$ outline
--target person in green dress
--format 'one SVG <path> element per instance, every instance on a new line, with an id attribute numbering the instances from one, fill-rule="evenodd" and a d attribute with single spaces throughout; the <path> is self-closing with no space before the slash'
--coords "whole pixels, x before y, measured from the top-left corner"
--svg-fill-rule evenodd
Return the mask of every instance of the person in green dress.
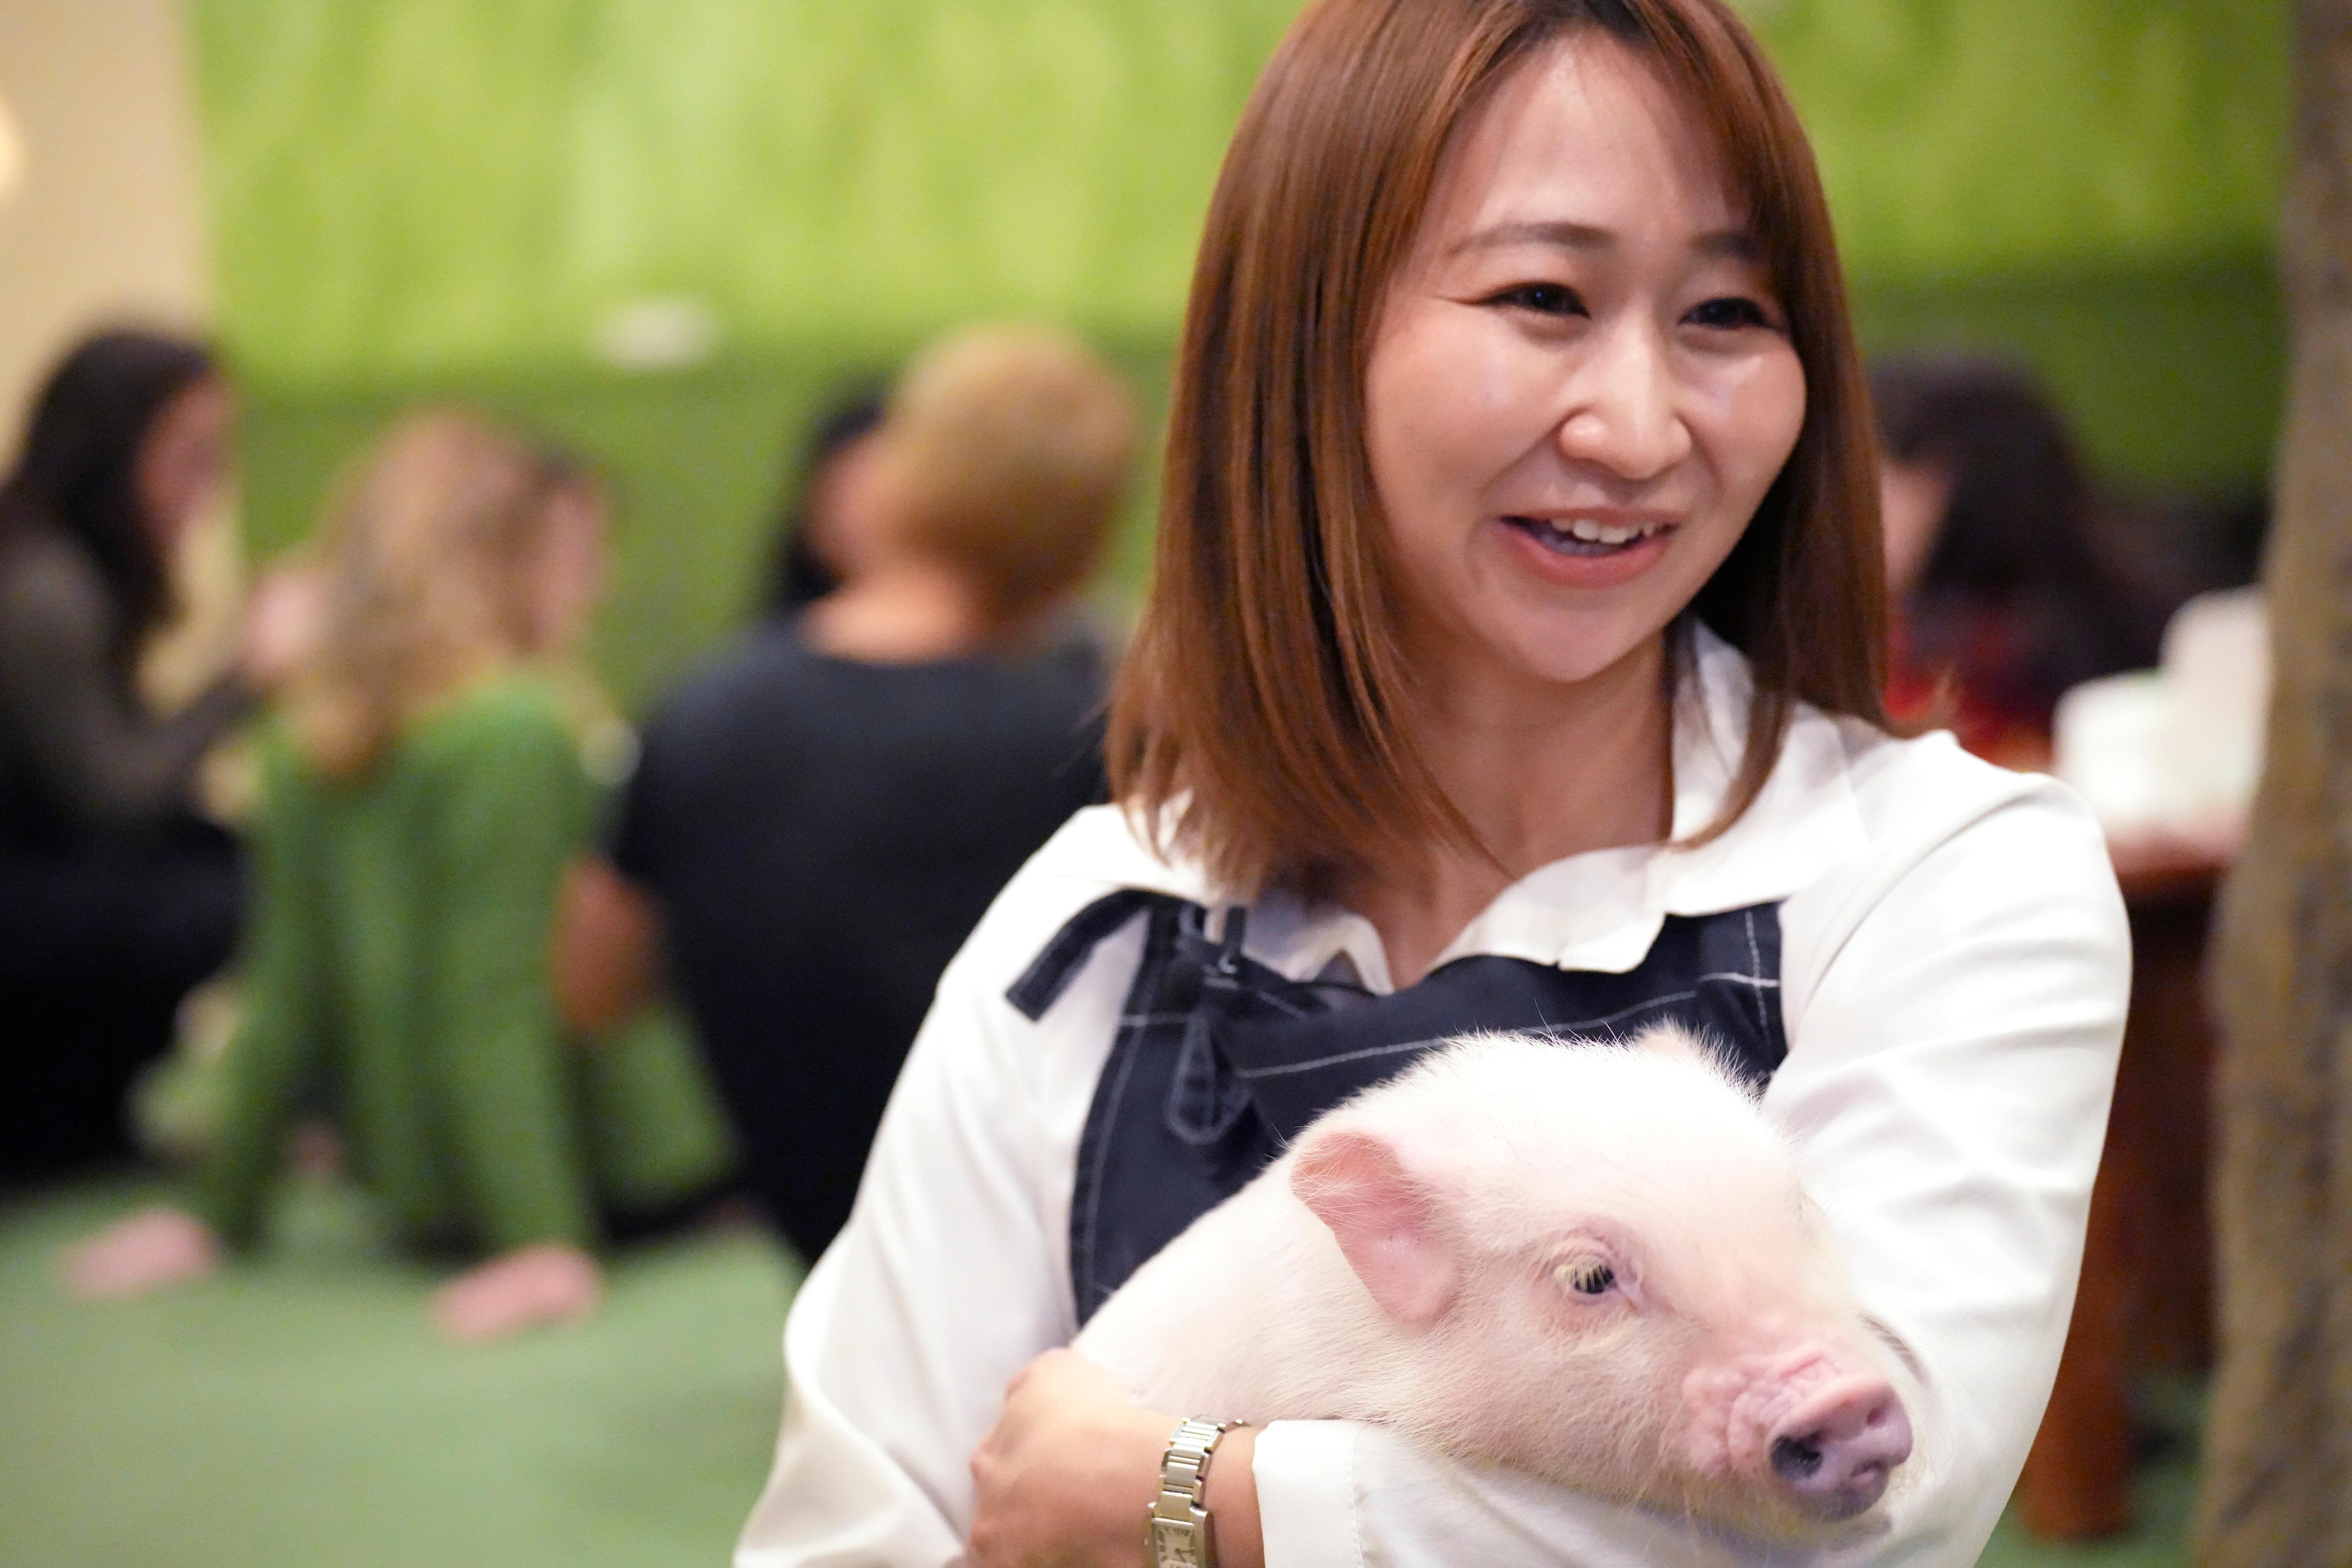
<path id="1" fill-rule="evenodd" d="M 454 1338 L 478 1339 L 592 1312 L 603 1291 L 593 1247 L 604 1216 L 655 1210 L 710 1189 L 725 1170 L 725 1141 L 685 1042 L 658 1026 L 591 1042 L 567 1036 L 557 1018 L 548 970 L 551 926 L 562 880 L 590 838 L 601 793 L 593 760 L 618 729 L 565 663 L 602 586 L 602 497 L 579 471 L 465 415 L 430 411 L 404 419 L 361 463 L 332 504 L 316 580 L 318 639 L 262 739 L 263 802 L 254 835 L 259 896 L 242 959 L 250 1014 L 226 1057 L 226 1111 L 190 1205 L 135 1213 L 67 1255 L 68 1285 L 87 1297 L 131 1295 L 202 1277 L 258 1239 L 289 1128 L 310 1106 L 329 1106 L 354 1170 L 396 1236 L 416 1247 L 470 1247 L 488 1257 L 436 1292 L 434 1317 Z"/>

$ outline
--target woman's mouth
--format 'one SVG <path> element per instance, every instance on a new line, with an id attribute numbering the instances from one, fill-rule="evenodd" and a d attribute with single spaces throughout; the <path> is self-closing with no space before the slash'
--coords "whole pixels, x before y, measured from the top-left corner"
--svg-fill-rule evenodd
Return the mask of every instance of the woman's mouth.
<path id="1" fill-rule="evenodd" d="M 1649 542 L 1672 534 L 1675 524 L 1655 520 L 1612 521 L 1580 515 L 1556 519 L 1508 515 L 1500 521 L 1548 551 L 1568 557 L 1594 558 L 1622 554 Z"/>
<path id="2" fill-rule="evenodd" d="M 1634 582 L 1665 558 L 1681 520 L 1627 510 L 1595 514 L 1566 513 L 1545 517 L 1519 514 L 1498 518 L 1507 553 L 1539 582 L 1575 591 L 1610 591 Z"/>

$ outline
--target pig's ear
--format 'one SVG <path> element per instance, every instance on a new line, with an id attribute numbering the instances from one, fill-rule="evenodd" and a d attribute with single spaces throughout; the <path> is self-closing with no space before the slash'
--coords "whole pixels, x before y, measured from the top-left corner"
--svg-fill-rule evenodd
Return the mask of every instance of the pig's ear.
<path id="1" fill-rule="evenodd" d="M 1453 1304 L 1459 1288 L 1459 1268 L 1443 1234 L 1436 1205 L 1388 1142 L 1369 1132 L 1337 1128 L 1314 1139 L 1299 1154 L 1290 1172 L 1293 1191 L 1334 1234 L 1349 1265 L 1383 1312 L 1407 1324 L 1423 1328 L 1441 1318 Z"/>

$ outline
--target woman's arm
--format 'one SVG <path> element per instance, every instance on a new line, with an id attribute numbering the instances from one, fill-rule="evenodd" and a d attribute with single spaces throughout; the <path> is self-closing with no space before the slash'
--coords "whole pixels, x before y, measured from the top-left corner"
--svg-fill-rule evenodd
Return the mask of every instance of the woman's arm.
<path id="1" fill-rule="evenodd" d="M 2017 782 L 1903 842 L 1881 842 L 1783 907 L 1785 1011 L 1793 1048 L 1766 1102 L 1797 1141 L 1810 1184 L 1843 1245 L 1859 1297 L 1920 1369 L 1923 1463 L 1890 1504 L 1891 1532 L 1825 1561 L 1965 1565 L 1979 1552 L 2032 1435 L 2062 1341 L 2127 990 L 2127 940 L 2101 839 L 2088 815 L 2055 786 Z M 1045 1052 L 996 994 L 1013 964 L 966 963 L 950 976 L 898 1089 L 852 1226 L 810 1281 L 788 1330 L 789 1410 L 776 1471 L 739 1558 L 746 1568 L 817 1562 L 947 1563 L 971 1525 L 972 1495 L 961 1461 L 995 1423 L 995 1389 L 1070 1330 L 1062 1256 L 1067 1215 L 1050 1204 L 1077 1133 L 1037 1110 L 1086 1095 L 1013 1093 Z M 1267 1564 L 1575 1563 L 1591 1568 L 1740 1563 L 1752 1554 L 1672 1519 L 1433 1457 L 1378 1426 L 1278 1421 L 1255 1435 L 1249 1466 Z M 992 1444 L 1026 1456 L 991 1483 L 1009 1508 L 1045 1473 L 1035 1517 L 989 1538 L 1013 1557 L 1078 1546 L 1077 1561 L 1116 1561 L 1116 1519 L 1149 1493 L 1171 1415 L 1138 1418 L 1104 1388 L 1057 1377 L 1024 1384 Z M 1080 984 L 1060 1005 L 1098 1009 L 1067 1037 L 1108 1037 L 1116 1006 L 1104 986 Z M 1212 1466 L 1212 1514 L 1238 1522 L 1243 1504 L 1220 1495 Z M 1095 957 L 1132 969 L 1133 932 Z M 1040 1277 L 1060 1282 L 1049 1311 Z"/>
<path id="2" fill-rule="evenodd" d="M 1016 1568 L 1020 1564 L 1094 1563 L 1121 1568 L 1143 1559 L 1143 1515 L 1152 1501 L 1169 1443 L 1181 1415 L 1139 1407 L 1109 1373 L 1072 1350 L 1056 1350 L 1041 1357 L 1016 1377 L 1007 1392 L 1004 1411 L 973 1456 L 975 1505 L 971 1534 L 972 1558 L 983 1568 Z M 1216 1445 L 1207 1468 L 1203 1495 L 1220 1568 L 1262 1568 L 1265 1559 L 1252 1464 L 1257 1431 L 1231 1426 Z"/>
<path id="3" fill-rule="evenodd" d="M 2091 1190 L 2100 1156 L 2129 992 L 2130 937 L 2103 837 L 2089 811 L 2051 780 L 2014 780 L 2008 799 L 1915 856 L 1887 857 L 1874 874 L 1791 902 L 1784 914 L 1785 950 L 1812 956 L 1785 973 L 1784 1008 L 1794 1049 L 1766 1095 L 1766 1110 L 1794 1136 L 1805 1178 L 1850 1266 L 1860 1303 L 1916 1365 L 1925 1419 L 1918 1424 L 1930 1470 L 1894 1508 L 1899 1539 L 1925 1561 L 1970 1563 L 1992 1528 L 2019 1473 L 2047 1401 L 2071 1314 Z"/>
<path id="4" fill-rule="evenodd" d="M 487 1240 L 494 1252 L 547 1241 L 587 1246 L 594 1232 L 592 1197 L 549 969 L 550 937 L 561 879 L 584 837 L 590 790 L 572 739 L 551 711 L 500 702 L 457 719 L 466 729 L 432 735 L 442 773 L 429 864 L 436 913 L 423 952 L 435 1024 L 428 1044 L 443 1089 L 446 1125 Z"/>
<path id="5" fill-rule="evenodd" d="M 2127 991 L 2128 942 L 2100 835 L 2085 812 L 2053 785 L 2017 782 L 1974 818 L 1888 846 L 1783 906 L 1785 1012 L 1793 1050 L 1767 1093 L 1767 1110 L 1795 1137 L 1810 1187 L 1836 1233 L 1862 1303 L 1915 1365 L 1921 1459 L 1889 1503 L 1890 1533 L 1823 1561 L 1964 1565 L 1974 1561 L 2003 1504 L 2036 1426 L 2064 1333 Z M 1736 1563 L 1750 1560 L 1738 1542 L 1702 1537 L 1674 1520 L 1438 1458 L 1377 1426 L 1278 1422 L 1259 1434 L 1250 1467 L 1267 1564 L 1577 1563 L 1588 1568 Z M 994 1506 L 1007 1561 L 1041 1560 L 1059 1514 L 1066 1540 L 1106 1541 L 1107 1516 L 1086 1500 L 1108 1493 L 1107 1468 L 1149 1477 L 1158 1463 L 1149 1420 L 1129 1422 L 1112 1390 L 1055 1374 L 1018 1390 L 992 1446 L 1066 1483 L 1051 1489 L 1001 1464 Z"/>
<path id="6" fill-rule="evenodd" d="M 90 831 L 136 831 L 152 826 L 188 805 L 189 783 L 205 751 L 252 707 L 252 697 L 238 680 L 228 677 L 171 718 L 155 720 L 131 707 L 130 695 L 110 671 L 106 644 L 109 612 L 102 589 L 92 574 L 67 557 L 52 561 L 46 552 L 14 572 L 0 596 L 0 700 L 38 770 L 47 797 L 74 826 Z"/>
<path id="7" fill-rule="evenodd" d="M 2038 1423 L 2064 1335 L 2128 990 L 2128 938 L 2099 832 L 2085 810 L 2053 784 L 2022 783 L 1980 816 L 1826 878 L 1783 906 L 1784 1009 L 1792 1051 L 1766 1094 L 1766 1110 L 1794 1137 L 1808 1184 L 1835 1233 L 1859 1299 L 1918 1371 L 1919 1468 L 1889 1500 L 1890 1533 L 1822 1561 L 1963 1566 L 1974 1562 L 2003 1506 Z M 1278 1423 L 1260 1444 L 1255 1466 L 1270 1564 L 1461 1563 L 1697 1564 L 1747 1561 L 1735 1543 L 1701 1540 L 1671 1521 L 1435 1459 L 1378 1427 Z"/>
<path id="8" fill-rule="evenodd" d="M 251 1245 L 260 1229 L 263 1196 L 279 1164 L 297 1096 L 313 1078 L 324 1055 L 331 1026 L 326 1000 L 331 962 L 320 938 L 327 927 L 316 880 L 323 850 L 314 790 L 300 777 L 289 744 L 279 735 L 267 745 L 262 801 L 248 841 L 255 884 L 239 966 L 247 1015 L 223 1061 L 227 1081 L 221 1127 L 200 1172 L 196 1210 L 217 1235 L 233 1247 Z"/>
<path id="9" fill-rule="evenodd" d="M 583 1039 L 593 1039 L 629 1019 L 652 1003 L 659 989 L 661 926 L 657 904 L 603 857 L 578 859 L 566 873 L 560 894 L 551 945 L 551 965 L 558 1008 L 565 1026 Z"/>
<path id="10" fill-rule="evenodd" d="M 158 1205 L 130 1215 L 67 1252 L 61 1264 L 72 1292 L 87 1298 L 131 1297 L 202 1278 L 217 1266 L 223 1246 L 250 1246 L 261 1227 L 264 1196 L 279 1163 L 295 1097 L 315 1069 L 323 1048 L 325 956 L 318 948 L 319 913 L 312 882 L 317 827 L 281 743 L 269 749 L 262 803 L 247 842 L 256 884 L 240 957 L 246 1016 L 223 1060 L 226 1081 L 222 1120 L 198 1176 L 192 1211 Z"/>

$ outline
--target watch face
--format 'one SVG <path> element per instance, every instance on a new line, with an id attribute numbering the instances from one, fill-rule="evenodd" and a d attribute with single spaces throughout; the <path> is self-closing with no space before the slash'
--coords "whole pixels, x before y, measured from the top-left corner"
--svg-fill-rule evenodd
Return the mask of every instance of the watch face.
<path id="1" fill-rule="evenodd" d="M 1204 1559 L 1199 1550 L 1201 1529 L 1192 1523 L 1156 1519 L 1152 1521 L 1151 1540 L 1155 1563 L 1159 1568 L 1204 1568 Z"/>

